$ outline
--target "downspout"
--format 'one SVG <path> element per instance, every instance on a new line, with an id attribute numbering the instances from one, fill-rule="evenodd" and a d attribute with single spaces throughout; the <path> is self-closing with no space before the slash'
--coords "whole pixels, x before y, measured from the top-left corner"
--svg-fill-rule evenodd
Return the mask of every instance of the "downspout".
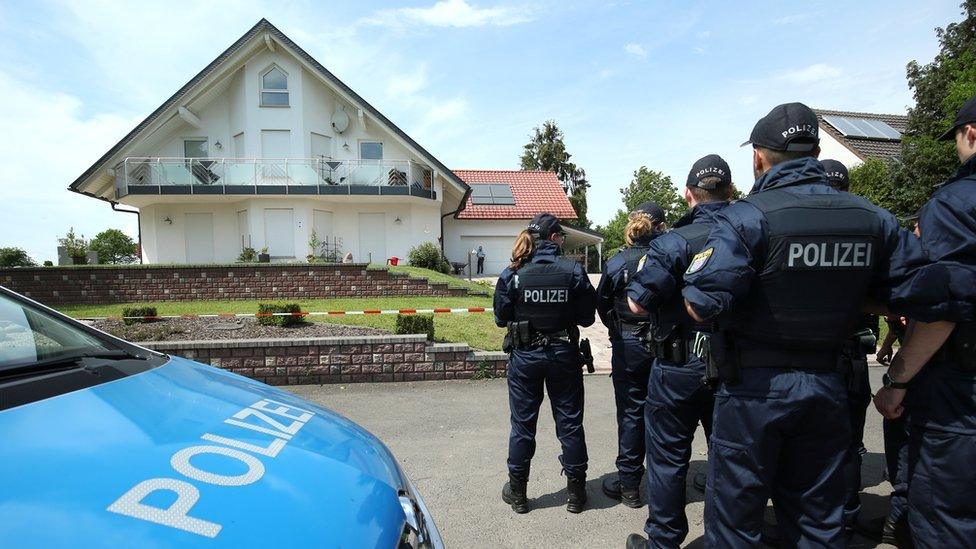
<path id="1" fill-rule="evenodd" d="M 141 215 L 139 210 L 134 211 L 130 210 L 119 209 L 116 207 L 119 203 L 112 201 L 110 203 L 113 210 L 117 212 L 135 214 L 137 217 L 138 239 L 139 259 L 139 263 L 143 265 L 143 260 L 142 258 L 143 252 L 141 234 Z"/>
<path id="2" fill-rule="evenodd" d="M 463 195 L 459 203 L 458 208 L 441 216 L 440 221 L 440 245 L 442 257 L 446 257 L 444 250 L 444 219 L 449 216 L 456 216 L 465 208 L 467 200 L 473 190 L 469 187 Z"/>

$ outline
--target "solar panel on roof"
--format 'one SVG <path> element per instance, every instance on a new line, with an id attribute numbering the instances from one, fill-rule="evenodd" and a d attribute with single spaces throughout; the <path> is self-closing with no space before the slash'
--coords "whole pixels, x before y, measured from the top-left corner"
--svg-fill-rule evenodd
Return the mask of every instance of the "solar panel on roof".
<path id="1" fill-rule="evenodd" d="M 472 193 L 471 197 L 473 205 L 515 205 L 516 203 L 510 185 L 502 183 L 494 183 L 488 184 L 483 183 L 472 185 Z"/>
<path id="2" fill-rule="evenodd" d="M 901 140 L 901 133 L 883 121 L 875 119 L 858 118 L 829 115 L 823 115 L 824 120 L 839 131 L 846 137 L 854 137 L 874 139 L 895 140 Z"/>

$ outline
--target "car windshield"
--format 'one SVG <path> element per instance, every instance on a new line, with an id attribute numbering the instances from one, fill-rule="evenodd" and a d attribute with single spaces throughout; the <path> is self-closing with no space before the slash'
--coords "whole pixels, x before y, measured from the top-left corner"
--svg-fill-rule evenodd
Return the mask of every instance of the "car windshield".
<path id="1" fill-rule="evenodd" d="M 20 368 L 59 357 L 93 353 L 103 353 L 112 349 L 93 336 L 41 310 L 19 302 L 0 292 L 0 371 L 12 368 Z"/>

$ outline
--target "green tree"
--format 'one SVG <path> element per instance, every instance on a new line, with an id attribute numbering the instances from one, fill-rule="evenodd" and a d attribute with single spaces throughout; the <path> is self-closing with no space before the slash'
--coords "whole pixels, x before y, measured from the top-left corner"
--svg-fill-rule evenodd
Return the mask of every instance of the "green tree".
<path id="1" fill-rule="evenodd" d="M 22 249 L 17 247 L 4 247 L 0 249 L 0 267 L 23 267 L 36 266 L 36 262 Z"/>
<path id="2" fill-rule="evenodd" d="M 678 193 L 670 177 L 658 171 L 651 170 L 642 165 L 634 174 L 632 179 L 628 186 L 620 189 L 625 209 L 618 210 L 613 218 L 608 222 L 607 226 L 597 228 L 604 236 L 604 257 L 608 258 L 615 254 L 625 243 L 624 232 L 631 211 L 635 210 L 640 204 L 649 201 L 655 202 L 665 210 L 666 220 L 670 226 L 679 219 L 688 209 L 686 202 Z"/>
<path id="3" fill-rule="evenodd" d="M 67 255 L 73 260 L 74 264 L 83 264 L 87 263 L 86 254 L 89 249 L 89 242 L 85 238 L 83 234 L 79 236 L 75 234 L 73 227 L 70 227 L 68 233 L 63 237 L 57 239 L 58 245 L 64 248 Z"/>
<path id="4" fill-rule="evenodd" d="M 963 20 L 935 30 L 941 49 L 932 62 L 922 65 L 913 60 L 907 65 L 907 79 L 915 100 L 915 106 L 909 109 L 906 135 L 903 140 L 902 164 L 890 167 L 892 194 L 888 203 L 878 203 L 901 217 L 915 213 L 930 196 L 936 185 L 946 180 L 957 167 L 957 159 L 952 142 L 939 142 L 936 138 L 950 126 L 955 114 L 965 101 L 976 94 L 976 0 L 967 0 L 961 5 Z"/>
<path id="5" fill-rule="evenodd" d="M 570 201 L 576 212 L 579 225 L 587 228 L 591 225 L 587 217 L 587 209 L 586 192 L 590 185 L 587 181 L 585 171 L 569 160 L 572 156 L 566 149 L 563 132 L 559 128 L 554 120 L 547 120 L 541 127 L 535 127 L 529 142 L 523 148 L 523 153 L 520 160 L 521 168 L 527 170 L 541 170 L 554 172 L 567 191 Z"/>
<path id="6" fill-rule="evenodd" d="M 116 229 L 107 229 L 96 235 L 91 241 L 89 245 L 89 249 L 98 253 L 98 262 L 101 264 L 123 264 L 134 263 L 138 258 L 136 252 L 136 245 L 133 239 L 120 230 Z"/>

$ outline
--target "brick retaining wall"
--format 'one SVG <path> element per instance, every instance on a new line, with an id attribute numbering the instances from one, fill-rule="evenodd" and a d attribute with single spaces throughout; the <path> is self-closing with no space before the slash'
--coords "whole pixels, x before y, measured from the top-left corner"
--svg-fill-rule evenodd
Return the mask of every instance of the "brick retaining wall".
<path id="1" fill-rule="evenodd" d="M 206 363 L 273 385 L 317 384 L 437 380 L 471 378 L 485 362 L 495 377 L 505 376 L 508 357 L 505 353 L 473 351 L 467 344 L 429 344 L 424 335 L 392 335 L 388 336 L 370 336 L 287 339 L 193 341 L 174 341 L 138 343 L 144 347 Z"/>
<path id="2" fill-rule="evenodd" d="M 437 283 L 380 268 L 369 269 L 365 264 L 236 264 L 232 265 L 163 266 L 159 265 L 26 268 L 0 268 L 0 285 L 49 305 L 80 303 L 90 304 L 173 301 L 263 299 L 317 299 L 351 297 L 398 296 L 468 296 L 466 289 L 449 288 L 447 284 Z"/>

